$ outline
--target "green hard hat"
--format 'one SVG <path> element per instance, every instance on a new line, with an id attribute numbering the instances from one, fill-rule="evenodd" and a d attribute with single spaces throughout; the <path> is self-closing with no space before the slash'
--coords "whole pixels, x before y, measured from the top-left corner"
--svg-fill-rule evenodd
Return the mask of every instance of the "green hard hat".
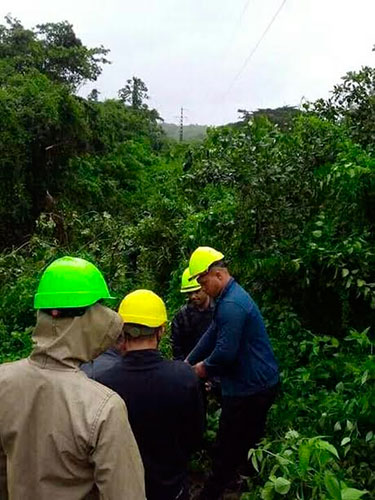
<path id="1" fill-rule="evenodd" d="M 189 280 L 190 276 L 190 273 L 189 268 L 186 268 L 183 273 L 182 275 L 181 282 L 181 290 L 180 288 L 181 293 L 187 293 L 199 290 L 201 289 L 201 285 L 194 279 L 193 280 Z"/>
<path id="2" fill-rule="evenodd" d="M 102 274 L 95 265 L 81 258 L 70 257 L 66 256 L 56 260 L 49 265 L 44 272 L 39 283 L 38 289 L 34 299 L 34 309 L 49 309 L 78 308 L 90 306 L 102 299 L 115 299 L 110 294 L 106 283 Z"/>

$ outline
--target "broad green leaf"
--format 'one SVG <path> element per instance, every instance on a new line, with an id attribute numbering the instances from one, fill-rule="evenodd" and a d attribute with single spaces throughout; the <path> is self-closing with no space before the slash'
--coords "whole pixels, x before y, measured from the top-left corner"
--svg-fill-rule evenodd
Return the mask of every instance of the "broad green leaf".
<path id="1" fill-rule="evenodd" d="M 346 421 L 346 426 L 347 430 L 351 431 L 352 429 L 353 431 L 354 427 L 353 423 L 349 420 Z"/>
<path id="2" fill-rule="evenodd" d="M 365 437 L 366 442 L 370 441 L 373 437 L 374 435 L 373 431 L 369 431 L 366 435 L 366 439 Z"/>
<path id="3" fill-rule="evenodd" d="M 339 458 L 338 452 L 334 446 L 326 441 L 320 440 L 319 439 L 316 443 L 317 448 L 328 451 L 329 452 L 336 457 Z"/>
<path id="4" fill-rule="evenodd" d="M 274 489 L 274 485 L 272 482 L 268 481 L 265 484 L 265 485 L 261 492 L 261 496 L 262 500 L 272 500 L 274 497 L 274 493 L 275 493 Z"/>
<path id="5" fill-rule="evenodd" d="M 336 431 L 336 432 L 341 430 L 342 429 L 341 424 L 339 421 L 337 421 L 334 426 L 334 431 Z"/>
<path id="6" fill-rule="evenodd" d="M 304 473 L 307 471 L 309 464 L 311 453 L 311 447 L 307 444 L 301 444 L 298 451 L 299 457 L 299 462 L 301 471 Z"/>
<path id="7" fill-rule="evenodd" d="M 345 269 L 342 269 L 342 277 L 344 277 L 344 278 L 349 275 L 349 270 L 347 268 L 343 268 Z"/>
<path id="8" fill-rule="evenodd" d="M 320 230 L 316 230 L 312 232 L 313 236 L 317 238 L 320 238 L 322 234 L 322 231 Z"/>
<path id="9" fill-rule="evenodd" d="M 352 488 L 345 488 L 341 490 L 342 500 L 356 500 L 368 493 L 366 490 L 360 490 Z"/>
<path id="10" fill-rule="evenodd" d="M 350 442 L 351 441 L 350 437 L 347 437 L 343 438 L 341 442 L 341 446 L 343 446 Z"/>
<path id="11" fill-rule="evenodd" d="M 324 482 L 328 492 L 331 496 L 333 500 L 342 500 L 340 484 L 338 480 L 334 474 L 332 472 L 326 471 L 325 474 L 324 478 Z"/>
<path id="12" fill-rule="evenodd" d="M 280 494 L 285 495 L 289 492 L 291 484 L 291 482 L 287 479 L 282 477 L 278 477 L 274 483 L 275 491 Z"/>

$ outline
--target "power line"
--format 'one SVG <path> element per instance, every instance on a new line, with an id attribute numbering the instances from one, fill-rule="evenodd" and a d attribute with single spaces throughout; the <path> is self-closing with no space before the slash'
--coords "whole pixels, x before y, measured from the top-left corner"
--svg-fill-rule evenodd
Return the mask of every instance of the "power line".
<path id="1" fill-rule="evenodd" d="M 242 21 L 245 15 L 252 0 L 247 0 L 232 30 L 232 32 L 228 40 L 228 41 L 227 45 L 223 51 L 223 56 L 228 52 L 241 27 Z"/>
<path id="2" fill-rule="evenodd" d="M 241 24 L 243 17 L 245 14 L 248 8 L 251 1 L 252 0 L 247 0 L 247 1 L 243 9 L 238 22 L 238 27 Z"/>
<path id="3" fill-rule="evenodd" d="M 232 42 L 236 35 L 242 23 L 242 21 L 245 15 L 252 0 L 247 0 L 246 3 L 243 8 L 241 13 L 233 30 L 233 32 L 230 39 L 230 43 Z"/>
<path id="4" fill-rule="evenodd" d="M 243 19 L 248 9 L 250 4 L 253 0 L 246 0 L 241 12 L 234 26 L 233 26 L 231 34 L 228 40 L 227 46 L 223 48 L 222 59 L 227 58 L 230 48 L 240 29 L 242 22 Z M 210 94 L 211 96 L 211 89 L 207 89 L 205 93 L 204 100 L 205 102 L 209 96 Z"/>
<path id="5" fill-rule="evenodd" d="M 259 39 L 247 57 L 240 69 L 235 76 L 230 85 L 228 89 L 224 95 L 226 96 L 230 91 L 235 83 L 246 67 L 250 61 L 263 40 L 275 21 L 285 4 L 287 0 L 283 0 L 281 4 L 277 10 L 269 23 Z"/>

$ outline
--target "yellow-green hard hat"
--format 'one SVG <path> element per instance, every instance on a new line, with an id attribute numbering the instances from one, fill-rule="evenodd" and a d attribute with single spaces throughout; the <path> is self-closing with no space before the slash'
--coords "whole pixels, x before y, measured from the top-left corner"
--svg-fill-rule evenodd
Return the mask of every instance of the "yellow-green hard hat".
<path id="1" fill-rule="evenodd" d="M 224 255 L 220 252 L 210 247 L 198 247 L 192 254 L 189 261 L 190 281 L 196 278 L 201 274 L 207 271 L 212 264 L 223 259 Z"/>
<path id="2" fill-rule="evenodd" d="M 201 285 L 196 281 L 196 279 L 189 281 L 190 275 L 190 273 L 189 268 L 186 268 L 183 273 L 182 275 L 181 282 L 181 290 L 180 288 L 181 293 L 186 293 L 196 291 L 200 289 L 201 289 Z"/>
<path id="3" fill-rule="evenodd" d="M 67 256 L 58 259 L 51 263 L 45 270 L 40 280 L 37 292 L 34 298 L 34 309 L 52 309 L 75 308 L 87 307 L 92 305 L 101 299 L 115 299 L 110 294 L 106 283 L 102 274 L 95 265 L 83 259 Z"/>
<path id="4" fill-rule="evenodd" d="M 125 323 L 129 323 L 147 326 L 153 328 L 155 328 L 160 326 L 167 322 L 167 314 L 165 305 L 162 299 L 155 293 L 149 290 L 139 289 L 125 296 L 120 305 L 118 313 L 119 313 Z"/>

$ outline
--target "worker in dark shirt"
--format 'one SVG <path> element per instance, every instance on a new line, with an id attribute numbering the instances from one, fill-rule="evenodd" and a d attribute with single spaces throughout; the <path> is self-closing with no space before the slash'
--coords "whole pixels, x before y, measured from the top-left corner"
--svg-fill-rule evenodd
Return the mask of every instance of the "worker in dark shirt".
<path id="1" fill-rule="evenodd" d="M 188 267 L 182 275 L 181 284 L 181 293 L 186 294 L 189 302 L 182 306 L 175 316 L 172 323 L 172 342 L 173 358 L 179 360 L 185 360 L 208 328 L 212 321 L 214 305 L 212 300 L 202 289 L 200 284 L 195 280 L 189 281 L 190 275 Z"/>
<path id="2" fill-rule="evenodd" d="M 204 423 L 204 416 L 202 398 L 198 380 L 190 366 L 183 362 L 163 359 L 158 349 L 159 342 L 164 331 L 167 317 L 164 303 L 160 297 L 148 290 L 138 290 L 126 296 L 120 306 L 119 313 L 124 321 L 124 340 L 111 351 L 104 354 L 82 369 L 96 380 L 116 391 L 124 400 L 127 405 L 129 420 L 141 454 L 145 470 L 146 496 L 148 500 L 188 500 L 188 491 L 186 483 L 188 463 L 191 453 L 199 447 L 202 438 Z M 112 365 L 109 361 L 113 357 Z"/>

